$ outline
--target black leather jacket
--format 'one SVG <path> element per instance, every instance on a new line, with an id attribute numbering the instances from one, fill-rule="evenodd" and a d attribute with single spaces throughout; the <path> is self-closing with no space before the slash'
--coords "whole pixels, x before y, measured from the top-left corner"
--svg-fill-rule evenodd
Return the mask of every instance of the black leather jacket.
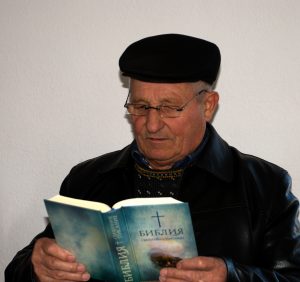
<path id="1" fill-rule="evenodd" d="M 298 219 L 298 201 L 291 192 L 291 179 L 286 171 L 275 165 L 255 157 L 247 155 L 241 153 L 221 139 L 212 126 L 208 125 L 211 135 L 195 164 L 185 170 L 178 199 L 189 203 L 191 211 L 199 255 L 223 257 L 228 269 L 228 281 L 300 281 L 300 231 Z M 72 197 L 105 202 L 110 205 L 120 200 L 134 196 L 132 175 L 133 161 L 130 153 L 131 144 L 122 150 L 110 153 L 84 162 L 74 167 L 63 182 L 60 193 Z M 30 261 L 34 241 L 41 237 L 54 237 L 50 225 L 34 239 L 31 244 L 19 252 L 8 266 L 5 272 L 6 281 L 32 281 L 32 266 Z"/>

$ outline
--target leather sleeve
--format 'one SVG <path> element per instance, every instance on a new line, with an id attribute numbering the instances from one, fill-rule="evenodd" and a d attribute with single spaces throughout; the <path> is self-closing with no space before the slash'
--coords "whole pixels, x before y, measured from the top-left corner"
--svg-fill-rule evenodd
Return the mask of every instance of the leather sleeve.
<path id="1" fill-rule="evenodd" d="M 50 224 L 48 224 L 43 232 L 39 233 L 31 242 L 30 244 L 18 252 L 6 268 L 5 271 L 5 282 L 35 282 L 34 276 L 34 272 L 33 267 L 31 260 L 32 253 L 34 246 L 35 242 L 40 238 L 46 237 L 49 238 L 54 238 L 53 230 Z M 67 182 L 68 177 L 66 177 L 62 185 L 63 186 L 67 186 L 66 182 Z"/>
<path id="2" fill-rule="evenodd" d="M 54 238 L 53 232 L 51 227 L 49 224 L 42 233 L 39 234 L 32 240 L 30 244 L 18 252 L 13 259 L 9 264 L 5 270 L 5 282 L 31 282 L 35 281 L 34 276 L 33 270 L 33 266 L 31 262 L 31 257 L 35 241 L 38 239 L 43 237 Z"/>
<path id="3" fill-rule="evenodd" d="M 54 238 L 53 232 L 50 223 L 44 231 L 39 234 L 32 240 L 30 244 L 16 254 L 12 261 L 10 262 L 5 271 L 5 282 L 35 282 L 33 266 L 31 262 L 31 258 L 34 245 L 35 242 L 40 238 L 46 237 L 50 238 Z M 90 282 L 101 282 L 101 281 L 93 279 L 89 279 Z"/>
<path id="4" fill-rule="evenodd" d="M 228 271 L 228 281 L 231 282 L 253 281 L 258 282 L 284 282 L 296 282 L 300 281 L 300 229 L 298 217 L 299 202 L 291 192 L 291 179 L 287 173 L 283 178 L 281 185 L 285 186 L 285 189 L 279 189 L 283 192 L 275 193 L 269 197 L 272 197 L 272 205 L 264 232 L 264 241 L 257 265 L 243 265 L 229 258 L 223 258 L 226 264 Z"/>
<path id="5" fill-rule="evenodd" d="M 40 238 L 44 238 L 45 237 L 50 238 L 54 238 L 53 230 L 50 224 L 48 224 L 44 231 L 40 233 L 32 240 L 30 244 L 18 252 L 6 268 L 4 274 L 5 278 L 5 282 L 35 282 L 33 265 L 31 261 L 32 252 L 34 247 L 35 242 Z M 66 191 L 69 187 L 69 181 L 68 183 L 70 177 L 68 175 L 63 182 L 61 188 L 61 192 Z M 101 282 L 100 280 L 90 279 L 89 282 Z"/>

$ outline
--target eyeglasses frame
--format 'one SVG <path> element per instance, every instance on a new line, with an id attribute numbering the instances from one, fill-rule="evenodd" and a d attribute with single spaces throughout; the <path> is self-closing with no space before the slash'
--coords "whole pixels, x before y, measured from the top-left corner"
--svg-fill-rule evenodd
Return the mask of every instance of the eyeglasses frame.
<path id="1" fill-rule="evenodd" d="M 160 111 L 162 106 L 171 108 L 178 112 L 182 112 L 190 102 L 203 93 L 208 92 L 208 90 L 206 89 L 202 89 L 195 95 L 181 106 L 177 107 L 161 105 L 155 106 L 145 105 L 137 103 L 128 103 L 128 100 L 130 96 L 130 89 L 125 103 L 124 106 L 127 110 L 130 105 L 143 105 L 145 110 L 155 109 L 156 110 L 159 112 Z M 140 115 L 132 114 L 128 112 L 129 115 L 138 116 L 145 116 L 146 114 L 144 115 Z M 162 115 L 161 117 L 163 117 Z"/>

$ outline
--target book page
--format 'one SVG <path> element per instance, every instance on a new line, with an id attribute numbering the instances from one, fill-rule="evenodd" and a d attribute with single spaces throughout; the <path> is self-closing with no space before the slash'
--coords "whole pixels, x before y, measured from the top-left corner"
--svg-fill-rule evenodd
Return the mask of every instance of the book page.
<path id="1" fill-rule="evenodd" d="M 67 204 L 68 205 L 76 206 L 84 208 L 92 209 L 93 210 L 97 210 L 102 212 L 106 212 L 111 210 L 111 208 L 107 205 L 106 204 L 92 201 L 77 199 L 69 197 L 58 195 L 57 195 L 49 199 L 48 200 L 50 201 Z"/>
<path id="2" fill-rule="evenodd" d="M 113 205 L 113 208 L 116 209 L 121 208 L 119 207 L 132 206 L 151 205 L 171 204 L 177 203 L 181 203 L 182 202 L 171 197 L 158 197 L 156 198 L 136 198 L 128 199 L 120 201 Z"/>

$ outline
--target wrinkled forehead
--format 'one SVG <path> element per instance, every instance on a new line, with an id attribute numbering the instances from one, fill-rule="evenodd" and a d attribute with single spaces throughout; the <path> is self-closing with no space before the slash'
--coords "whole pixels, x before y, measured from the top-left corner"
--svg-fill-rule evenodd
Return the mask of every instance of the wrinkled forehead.
<path id="1" fill-rule="evenodd" d="M 155 82 L 148 82 L 135 79 L 131 78 L 129 81 L 129 86 L 130 92 L 151 91 L 155 91 L 163 93 L 166 92 L 184 93 L 189 92 L 198 91 L 204 88 L 208 88 L 208 84 L 202 81 L 190 82 L 183 82 L 173 83 L 163 82 L 159 83 Z"/>
<path id="2" fill-rule="evenodd" d="M 161 83 L 147 82 L 134 79 L 130 79 L 130 95 L 131 99 L 153 100 L 157 101 L 164 100 L 168 100 L 183 101 L 191 97 L 196 94 L 201 86 L 202 82 L 194 82 L 172 83 Z"/>

